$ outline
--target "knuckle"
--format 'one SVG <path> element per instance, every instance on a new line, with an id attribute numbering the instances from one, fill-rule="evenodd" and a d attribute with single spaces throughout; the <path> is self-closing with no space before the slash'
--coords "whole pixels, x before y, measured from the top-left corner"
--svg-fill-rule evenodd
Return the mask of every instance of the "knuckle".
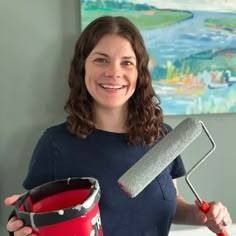
<path id="1" fill-rule="evenodd" d="M 12 218 L 7 224 L 7 226 L 6 227 L 9 232 L 14 231 L 14 222 Z"/>
<path id="2" fill-rule="evenodd" d="M 218 201 L 215 201 L 214 204 L 216 207 L 222 207 L 222 203 Z"/>
<path id="3" fill-rule="evenodd" d="M 11 219 L 7 224 L 7 230 L 10 232 L 14 232 L 19 230 L 23 227 L 23 223 L 19 220 L 15 219 Z M 19 234 L 15 233 L 15 236 L 16 236 Z"/>
<path id="4" fill-rule="evenodd" d="M 27 236 L 28 234 L 29 233 L 25 233 L 24 228 L 22 228 L 14 232 L 14 236 Z"/>

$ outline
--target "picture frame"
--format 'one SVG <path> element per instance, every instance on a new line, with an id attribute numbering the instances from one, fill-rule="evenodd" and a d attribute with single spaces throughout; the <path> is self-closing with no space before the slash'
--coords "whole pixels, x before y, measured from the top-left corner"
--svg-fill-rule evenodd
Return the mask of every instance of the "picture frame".
<path id="1" fill-rule="evenodd" d="M 149 69 L 152 76 L 152 83 L 155 91 L 161 100 L 161 106 L 165 115 L 211 114 L 236 113 L 236 0 L 226 1 L 228 0 L 202 0 L 200 5 L 196 0 L 182 0 L 181 2 L 172 0 L 162 1 L 97 1 L 87 0 L 81 2 L 81 23 L 82 30 L 89 22 L 98 17 L 103 15 L 124 16 L 130 19 L 139 29 L 144 39 L 149 56 Z"/>

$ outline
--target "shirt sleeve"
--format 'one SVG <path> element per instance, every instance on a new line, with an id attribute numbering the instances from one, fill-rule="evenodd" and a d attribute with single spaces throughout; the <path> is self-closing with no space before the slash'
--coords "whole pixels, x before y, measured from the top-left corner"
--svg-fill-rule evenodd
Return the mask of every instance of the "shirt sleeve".
<path id="1" fill-rule="evenodd" d="M 55 160 L 56 150 L 55 146 L 53 142 L 53 137 L 50 133 L 50 132 L 46 130 L 39 140 L 35 148 L 29 165 L 28 172 L 25 179 L 23 183 L 23 187 L 28 190 L 35 187 L 47 182 L 54 180 L 54 164 Z"/>
<path id="2" fill-rule="evenodd" d="M 178 156 L 170 165 L 170 173 L 172 177 L 172 179 L 178 178 L 183 176 L 187 173 L 186 172 L 181 156 Z"/>

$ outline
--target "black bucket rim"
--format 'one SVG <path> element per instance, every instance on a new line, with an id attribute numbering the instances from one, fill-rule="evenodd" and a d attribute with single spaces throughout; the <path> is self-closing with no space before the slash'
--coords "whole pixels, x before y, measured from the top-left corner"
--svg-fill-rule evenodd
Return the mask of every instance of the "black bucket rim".
<path id="1" fill-rule="evenodd" d="M 17 217 L 23 221 L 26 226 L 30 226 L 36 230 L 40 227 L 47 226 L 63 222 L 77 218 L 82 216 L 91 210 L 98 202 L 100 198 L 101 194 L 100 187 L 97 179 L 90 177 L 74 177 L 72 178 L 66 178 L 48 182 L 31 189 L 25 193 L 19 198 L 15 204 L 15 210 Z M 27 198 L 30 197 L 33 204 L 45 198 L 51 196 L 55 194 L 72 190 L 86 189 L 90 188 L 89 194 L 86 200 L 82 203 L 71 207 L 45 212 L 33 213 L 35 212 L 23 211 L 19 209 L 23 205 L 27 210 L 28 204 Z M 80 183 L 80 188 L 77 187 Z"/>

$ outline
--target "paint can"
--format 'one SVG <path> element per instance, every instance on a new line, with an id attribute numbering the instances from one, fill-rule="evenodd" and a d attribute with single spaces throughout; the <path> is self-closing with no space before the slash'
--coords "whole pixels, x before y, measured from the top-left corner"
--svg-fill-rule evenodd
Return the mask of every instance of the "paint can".
<path id="1" fill-rule="evenodd" d="M 71 178 L 58 180 L 46 183 L 30 190 L 23 195 L 21 197 L 15 204 L 15 211 L 18 218 L 22 220 L 26 226 L 32 227 L 34 232 L 32 232 L 38 236 L 103 236 L 100 214 L 98 205 L 101 193 L 98 181 L 94 178 L 88 177 L 83 178 Z"/>

